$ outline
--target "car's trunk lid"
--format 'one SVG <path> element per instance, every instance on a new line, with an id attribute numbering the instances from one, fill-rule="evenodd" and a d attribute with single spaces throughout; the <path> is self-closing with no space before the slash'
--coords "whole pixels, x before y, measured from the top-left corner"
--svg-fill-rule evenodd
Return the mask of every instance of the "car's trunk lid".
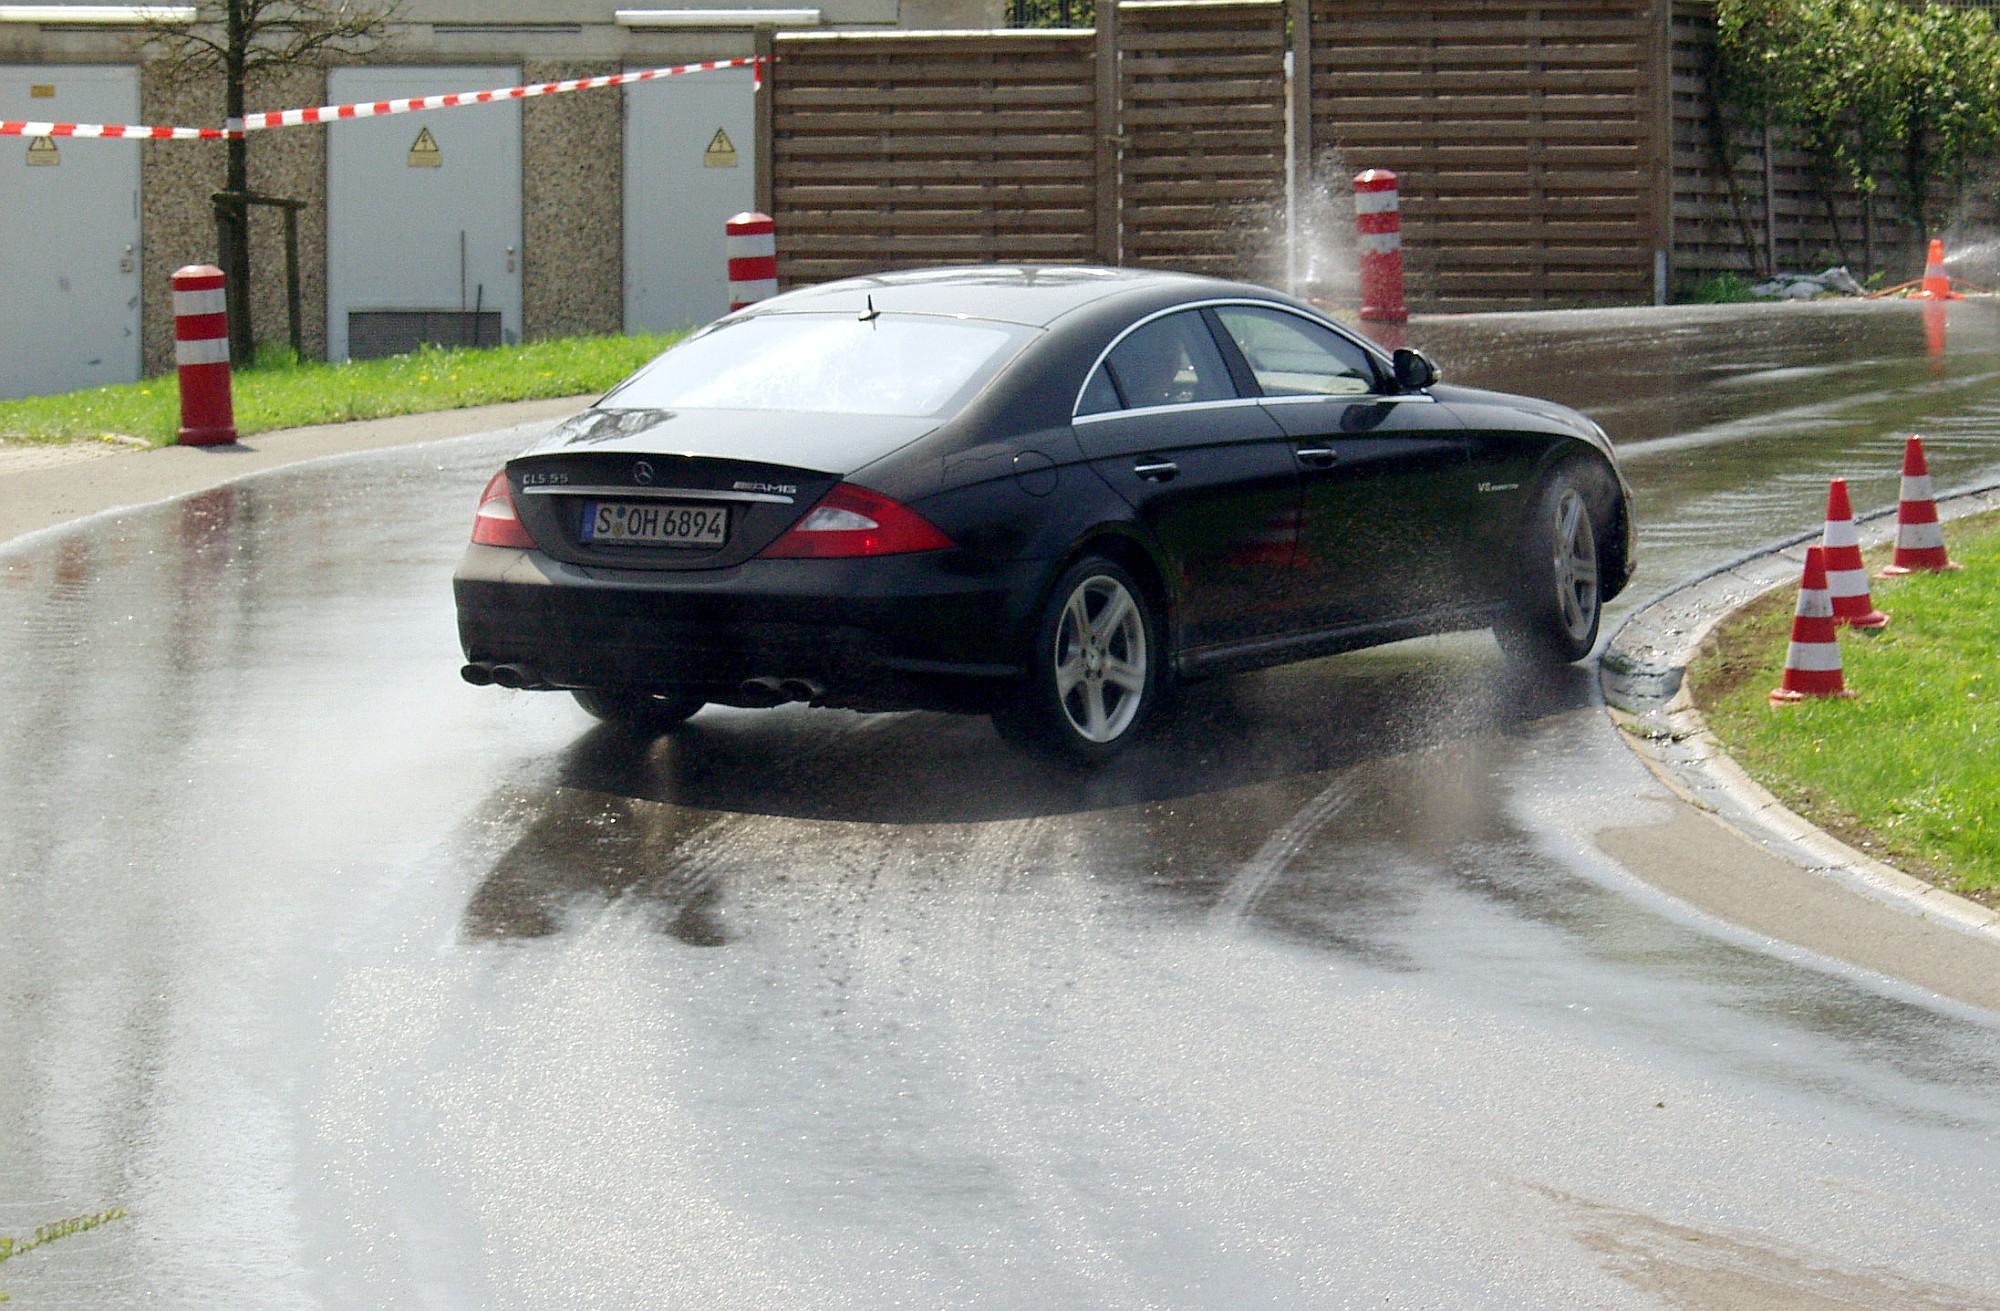
<path id="1" fill-rule="evenodd" d="M 589 566 L 677 570 L 726 568 L 755 557 L 795 523 L 847 473 L 935 428 L 935 420 L 749 411 L 592 410 L 562 423 L 507 467 L 518 511 L 538 547 L 565 562 Z"/>
<path id="2" fill-rule="evenodd" d="M 508 474 L 519 516 L 540 549 L 567 563 L 590 566 L 676 570 L 725 568 L 754 557 L 803 516 L 839 480 L 835 474 L 760 461 L 701 456 L 601 451 L 524 456 L 508 463 Z"/>

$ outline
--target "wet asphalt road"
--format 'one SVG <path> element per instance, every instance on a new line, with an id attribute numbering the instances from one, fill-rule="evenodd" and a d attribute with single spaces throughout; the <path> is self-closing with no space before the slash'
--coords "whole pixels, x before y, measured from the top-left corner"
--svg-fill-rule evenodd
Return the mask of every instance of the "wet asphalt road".
<path id="1" fill-rule="evenodd" d="M 1195 688 L 1173 727 L 1097 778 L 1055 777 L 1007 753 L 982 720 L 712 708 L 651 749 L 596 727 L 565 699 L 462 685 L 446 584 L 484 477 L 526 439 L 518 432 L 299 468 L 0 549 L 0 1233 L 115 1204 L 132 1218 L 0 1267 L 19 1307 L 2000 1308 L 2000 1024 L 1700 919 L 1651 892 L 1598 851 L 1594 832 L 1661 822 L 1665 795 L 1604 725 L 1589 672 L 1518 686 L 1483 634 L 1416 643 Z M 1445 321 L 1418 331 L 1452 378 L 1539 392 L 1586 407 L 1618 437 L 1642 505 L 1644 569 L 1621 607 L 1762 541 L 1812 526 L 1829 474 L 1847 475 L 1863 510 L 1893 501 L 1902 434 L 1923 431 L 1941 487 L 2000 475 L 2000 315 L 1960 305 L 1937 363 L 1909 306 Z"/>

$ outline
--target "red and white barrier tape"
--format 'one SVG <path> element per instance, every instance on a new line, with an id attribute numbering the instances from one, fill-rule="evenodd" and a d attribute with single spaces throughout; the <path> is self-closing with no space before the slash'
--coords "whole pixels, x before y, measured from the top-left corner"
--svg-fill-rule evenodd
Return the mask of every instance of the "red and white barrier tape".
<path id="1" fill-rule="evenodd" d="M 224 129 L 191 128 L 139 125 L 112 125 L 0 120 L 0 136 L 124 139 L 177 139 L 222 140 L 232 135 Z"/>
<path id="2" fill-rule="evenodd" d="M 756 68 L 760 85 L 763 56 L 752 56 L 547 83 L 472 92 L 281 111 L 247 115 L 241 124 L 244 131 L 332 122 L 537 97 L 559 93 L 616 86 L 685 74 L 747 66 Z"/>
<path id="3" fill-rule="evenodd" d="M 129 125 L 111 125 L 0 120 L 0 136 L 130 139 L 238 139 L 250 132 L 282 127 L 318 124 L 437 109 L 508 101 L 647 81 L 678 75 L 748 66 L 753 68 L 756 88 L 761 89 L 765 55 L 642 70 L 626 73 L 473 92 L 249 114 L 239 126 L 222 129 Z"/>

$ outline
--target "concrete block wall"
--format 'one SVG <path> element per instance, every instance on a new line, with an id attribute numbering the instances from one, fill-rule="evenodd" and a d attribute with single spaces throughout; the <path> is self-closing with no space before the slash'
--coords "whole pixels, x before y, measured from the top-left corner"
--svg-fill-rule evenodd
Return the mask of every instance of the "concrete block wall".
<path id="1" fill-rule="evenodd" d="M 620 331 L 624 323 L 623 214 L 624 92 L 603 90 L 529 100 L 522 106 L 523 330 L 531 338 Z M 754 54 L 751 29 L 663 28 L 619 25 L 618 9 L 699 7 L 643 0 L 407 0 L 372 63 L 520 65 L 528 82 Z M 178 267 L 217 260 L 211 195 L 225 182 L 225 147 L 219 142 L 168 141 L 103 147 L 141 151 L 142 362 L 146 373 L 167 372 L 174 361 L 169 275 Z M 0 63 L 139 65 L 143 123 L 219 127 L 223 119 L 220 86 L 170 85 L 144 47 L 141 28 L 100 23 L 0 22 Z M 308 357 L 323 358 L 326 350 L 328 150 L 325 128 L 296 128 L 254 133 L 249 142 L 249 181 L 253 191 L 307 202 L 299 214 L 303 344 Z M 797 0 L 821 11 L 824 26 L 855 28 L 994 26 L 1003 21 L 1006 0 Z M 283 343 L 287 328 L 282 212 L 262 206 L 252 210 L 252 316 L 259 341 Z M 249 88 L 252 110 L 315 106 L 328 101 L 324 71 L 291 68 Z"/>
<path id="2" fill-rule="evenodd" d="M 541 98 L 524 102 L 522 124 L 523 210 L 523 329 L 528 340 L 621 332 L 623 325 L 623 91 L 616 88 Z M 612 74 L 622 70 L 616 61 L 531 61 L 523 65 L 527 83 Z"/>
<path id="3" fill-rule="evenodd" d="M 213 264 L 219 256 L 211 196 L 225 184 L 227 147 L 221 142 L 158 141 L 142 143 L 142 213 L 143 249 L 142 360 L 148 374 L 171 370 L 174 356 L 170 281 L 173 270 L 188 264 Z M 257 193 L 306 201 L 299 217 L 303 345 L 309 358 L 325 357 L 327 140 L 322 129 L 254 133 L 247 142 L 250 188 Z M 258 206 L 251 214 L 252 320 L 259 342 L 285 342 L 287 315 L 282 212 Z M 141 105 L 147 123 L 195 126 L 219 124 L 223 118 L 220 87 L 174 85 L 162 76 L 157 64 L 142 66 Z M 295 107 L 324 104 L 326 79 L 318 69 L 287 69 L 260 80 L 245 92 L 251 106 Z"/>

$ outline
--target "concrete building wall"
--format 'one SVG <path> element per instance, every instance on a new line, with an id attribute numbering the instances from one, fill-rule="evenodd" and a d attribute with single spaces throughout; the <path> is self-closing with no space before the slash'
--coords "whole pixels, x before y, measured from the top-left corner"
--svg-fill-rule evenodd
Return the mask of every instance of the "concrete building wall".
<path id="1" fill-rule="evenodd" d="M 159 141 L 142 143 L 143 309 L 143 359 L 148 373 L 164 372 L 174 366 L 170 274 L 183 265 L 213 263 L 217 258 L 217 237 L 211 196 L 225 184 L 225 146 L 222 142 Z M 326 139 L 323 130 L 254 133 L 247 142 L 250 189 L 257 193 L 306 201 L 298 215 L 304 348 L 309 358 L 325 357 L 326 237 Z M 256 207 L 251 214 L 252 320 L 259 342 L 285 342 L 287 321 L 283 216 L 276 208 Z M 203 126 L 222 121 L 220 87 L 173 85 L 155 63 L 142 70 L 142 106 L 146 123 Z M 291 69 L 261 80 L 245 95 L 252 106 L 303 106 L 324 103 L 325 74 L 313 69 Z"/>
<path id="2" fill-rule="evenodd" d="M 523 330 L 531 338 L 620 330 L 623 324 L 623 91 L 599 90 L 526 101 L 523 106 Z M 617 23 L 619 9 L 699 9 L 701 5 L 648 4 L 643 0 L 404 0 L 388 42 L 366 62 L 423 65 L 521 64 L 530 82 L 754 54 L 752 28 L 650 27 Z M 142 203 L 142 362 L 149 373 L 173 367 L 170 273 L 185 264 L 214 262 L 217 254 L 211 195 L 224 184 L 225 146 L 216 142 L 89 143 L 90 148 L 141 151 Z M 142 122 L 182 126 L 221 126 L 221 88 L 173 85 L 144 48 L 141 28 L 118 24 L 0 21 L 0 63 L 140 64 Z M 292 128 L 255 133 L 248 142 L 251 189 L 307 202 L 299 215 L 304 347 L 308 357 L 325 357 L 328 284 L 326 219 L 328 143 L 323 128 Z M 818 8 L 826 28 L 993 26 L 1003 21 L 1004 0 L 763 0 L 767 6 Z M 259 342 L 285 342 L 287 322 L 282 212 L 258 207 L 252 214 L 252 317 Z M 326 104 L 326 76 L 319 70 L 293 68 L 250 88 L 252 111 Z M 480 90 L 455 84 L 436 91 Z"/>

